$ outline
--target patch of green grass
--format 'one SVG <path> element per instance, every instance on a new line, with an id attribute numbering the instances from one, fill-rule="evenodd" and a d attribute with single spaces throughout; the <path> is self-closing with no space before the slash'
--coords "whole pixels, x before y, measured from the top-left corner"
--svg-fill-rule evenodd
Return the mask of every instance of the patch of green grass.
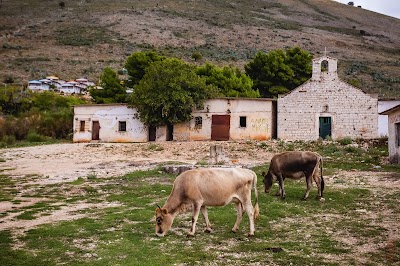
<path id="1" fill-rule="evenodd" d="M 13 179 L 6 175 L 0 175 L 0 202 L 2 201 L 6 201 L 14 199 L 13 198 L 17 193 L 17 191 L 15 187 L 15 182 Z"/>

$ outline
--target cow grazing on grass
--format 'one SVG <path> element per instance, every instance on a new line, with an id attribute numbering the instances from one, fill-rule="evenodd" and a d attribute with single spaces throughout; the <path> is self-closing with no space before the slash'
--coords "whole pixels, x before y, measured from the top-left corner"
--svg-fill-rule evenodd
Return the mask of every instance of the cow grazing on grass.
<path id="1" fill-rule="evenodd" d="M 200 210 L 204 217 L 206 225 L 206 232 L 211 232 L 211 225 L 209 221 L 206 206 L 224 206 L 232 202 L 236 204 L 237 217 L 236 222 L 232 229 L 233 233 L 237 231 L 245 210 L 249 218 L 250 222 L 250 229 L 249 236 L 253 236 L 255 231 L 254 224 L 254 220 L 259 216 L 258 196 L 256 184 L 257 184 L 257 175 L 252 171 L 248 169 L 238 168 L 201 168 L 186 171 L 179 175 L 174 182 L 172 192 L 162 208 L 158 207 L 156 210 L 156 236 L 164 236 L 171 227 L 175 217 L 181 211 L 188 207 L 193 208 L 192 225 L 188 236 L 194 236 L 196 225 Z M 251 198 L 251 191 L 254 187 L 255 197 L 255 204 L 253 209 Z"/>
<path id="2" fill-rule="evenodd" d="M 285 152 L 274 155 L 271 161 L 269 168 L 268 173 L 263 172 L 262 174 L 264 178 L 263 182 L 265 187 L 265 192 L 269 192 L 275 178 L 278 180 L 279 186 L 279 195 L 283 198 L 285 198 L 284 182 L 285 178 L 299 179 L 305 176 L 306 178 L 307 189 L 303 199 L 307 199 L 311 188 L 313 178 L 317 185 L 318 191 L 317 199 L 323 199 L 324 181 L 322 174 L 322 158 L 318 153 L 306 151 L 292 151 L 290 152 Z M 320 170 L 320 175 L 318 175 L 318 170 Z"/>

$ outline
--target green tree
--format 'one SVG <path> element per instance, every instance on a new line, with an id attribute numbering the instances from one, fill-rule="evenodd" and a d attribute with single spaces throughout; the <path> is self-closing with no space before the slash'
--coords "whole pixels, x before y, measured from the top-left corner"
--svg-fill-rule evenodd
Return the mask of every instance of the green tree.
<path id="1" fill-rule="evenodd" d="M 295 88 L 310 78 L 312 69 L 311 62 L 312 56 L 307 51 L 301 50 L 298 46 L 285 51 L 278 49 L 268 53 L 258 52 L 252 61 L 245 65 L 245 71 L 252 79 L 254 83 L 253 88 L 259 90 L 262 96 L 267 97 L 273 97 L 280 93 L 289 91 Z"/>
<path id="2" fill-rule="evenodd" d="M 153 51 L 149 51 L 145 52 L 137 52 L 133 53 L 128 57 L 124 66 L 127 71 L 130 79 L 126 82 L 128 87 L 132 87 L 137 84 L 138 84 L 145 74 L 146 68 L 150 66 L 154 62 L 162 61 L 166 58 L 160 55 Z"/>
<path id="3" fill-rule="evenodd" d="M 293 47 L 295 48 L 290 48 L 286 50 L 286 61 L 288 65 L 293 71 L 294 75 L 292 76 L 290 85 L 289 89 L 291 90 L 297 87 L 307 81 L 311 77 L 312 71 L 312 55 L 307 51 L 303 50 L 299 47 Z"/>
<path id="4" fill-rule="evenodd" d="M 207 62 L 206 64 L 197 68 L 196 73 L 201 76 L 205 78 L 207 83 L 215 86 L 219 88 L 219 93 L 227 97 L 235 97 L 256 98 L 261 96 L 258 90 L 253 90 L 253 82 L 250 77 L 243 73 L 237 68 L 232 66 L 225 66 L 222 68 L 217 67 Z"/>
<path id="5" fill-rule="evenodd" d="M 169 126 L 176 123 L 190 121 L 192 118 L 191 113 L 194 108 L 203 108 L 204 101 L 215 96 L 216 90 L 215 86 L 207 85 L 205 79 L 199 76 L 195 72 L 195 66 L 189 64 L 175 58 L 168 58 L 162 61 L 155 62 L 148 67 L 144 76 L 139 83 L 134 88 L 131 99 L 131 105 L 137 108 L 140 119 L 145 124 L 154 126 L 165 125 Z"/>
<path id="6" fill-rule="evenodd" d="M 95 103 L 101 104 L 102 103 L 127 103 L 128 99 L 125 86 L 122 85 L 115 71 L 109 67 L 106 67 L 100 76 L 100 83 L 101 89 L 93 88 L 89 89 L 89 92 Z"/>
<path id="7" fill-rule="evenodd" d="M 27 90 L 23 90 L 23 89 L 16 86 L 10 86 L 6 86 L 0 87 L 0 114 L 13 115 L 18 115 L 30 109 L 31 107 L 31 102 L 30 98 L 31 92 Z"/>

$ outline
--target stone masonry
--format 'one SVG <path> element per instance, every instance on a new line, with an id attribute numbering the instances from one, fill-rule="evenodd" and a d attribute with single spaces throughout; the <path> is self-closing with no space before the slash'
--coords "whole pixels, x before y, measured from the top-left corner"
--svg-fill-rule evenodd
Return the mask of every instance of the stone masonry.
<path id="1" fill-rule="evenodd" d="M 278 110 L 278 138 L 289 140 L 317 140 L 320 136 L 320 123 L 321 118 L 328 118 L 330 123 L 331 131 L 331 139 L 341 139 L 347 137 L 369 139 L 378 137 L 378 100 L 377 95 L 370 95 L 365 93 L 361 90 L 347 83 L 340 80 L 337 73 L 337 59 L 325 56 L 313 60 L 313 69 L 312 78 L 302 85 L 287 94 L 279 96 L 277 106 Z"/>

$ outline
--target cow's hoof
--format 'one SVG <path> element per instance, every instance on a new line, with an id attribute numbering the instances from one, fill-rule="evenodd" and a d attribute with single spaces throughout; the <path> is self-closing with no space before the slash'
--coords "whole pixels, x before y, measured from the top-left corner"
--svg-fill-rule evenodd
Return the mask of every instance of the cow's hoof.
<path id="1" fill-rule="evenodd" d="M 302 200 L 306 201 L 308 199 L 305 197 L 303 197 Z"/>
<path id="2" fill-rule="evenodd" d="M 249 233 L 247 236 L 250 237 L 254 237 L 254 233 L 252 234 Z"/>
<path id="3" fill-rule="evenodd" d="M 194 236 L 194 234 L 188 233 L 186 237 L 189 238 L 193 238 Z"/>
<path id="4" fill-rule="evenodd" d="M 238 231 L 233 229 L 231 231 L 232 233 L 236 233 Z"/>
<path id="5" fill-rule="evenodd" d="M 212 231 L 212 229 L 210 228 L 208 228 L 206 229 L 205 230 L 206 233 L 211 233 Z"/>

